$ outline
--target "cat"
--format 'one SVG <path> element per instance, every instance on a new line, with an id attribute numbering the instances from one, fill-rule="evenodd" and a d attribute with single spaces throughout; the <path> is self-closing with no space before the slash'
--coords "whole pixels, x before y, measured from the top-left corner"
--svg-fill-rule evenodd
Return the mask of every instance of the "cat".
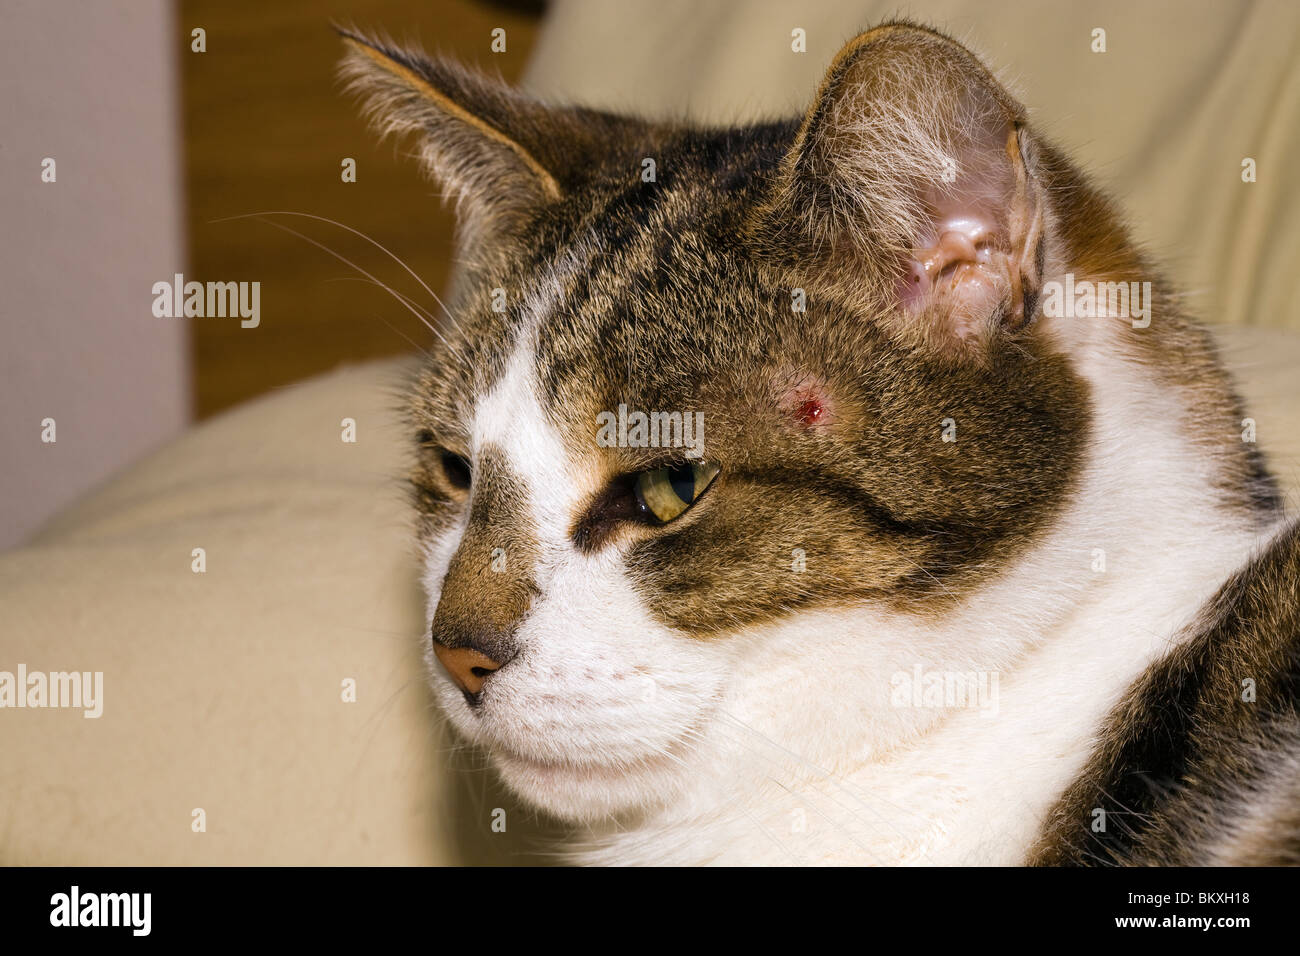
<path id="1" fill-rule="evenodd" d="M 839 52 L 802 118 L 710 129 L 546 103 L 457 65 L 344 30 L 346 75 L 383 133 L 414 134 L 424 163 L 456 201 L 463 265 L 431 359 L 411 384 L 412 484 L 428 602 L 427 658 L 434 693 L 446 718 L 524 802 L 570 825 L 564 849 L 573 862 L 631 864 L 1067 864 L 1300 862 L 1300 740 L 1296 711 L 1300 547 L 1260 453 L 1240 435 L 1243 410 L 1210 340 L 1127 233 L 1114 206 L 1028 122 L 1025 110 L 970 51 L 941 32 L 902 20 L 864 31 Z M 699 421 L 694 450 L 679 442 L 678 423 Z"/>

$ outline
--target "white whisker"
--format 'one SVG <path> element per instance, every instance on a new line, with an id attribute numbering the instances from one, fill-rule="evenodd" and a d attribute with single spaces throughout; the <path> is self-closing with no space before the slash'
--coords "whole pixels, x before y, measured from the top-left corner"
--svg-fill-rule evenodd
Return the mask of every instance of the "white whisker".
<path id="1" fill-rule="evenodd" d="M 249 218 L 261 218 L 272 215 L 280 215 L 297 216 L 329 223 L 345 230 L 368 242 L 386 254 L 416 280 L 425 291 L 443 311 L 457 332 L 464 338 L 464 334 L 456 322 L 454 316 L 439 297 L 428 285 L 407 263 L 386 247 L 370 236 L 337 220 L 314 214 L 283 210 L 244 214 L 213 220 L 214 223 Z"/>
<path id="2" fill-rule="evenodd" d="M 360 273 L 391 294 L 425 325 L 467 368 L 471 367 L 464 357 L 438 330 L 423 314 L 408 303 L 406 299 L 369 272 L 336 251 L 299 231 L 260 216 L 253 216 L 266 224 L 296 236 L 332 256 Z"/>

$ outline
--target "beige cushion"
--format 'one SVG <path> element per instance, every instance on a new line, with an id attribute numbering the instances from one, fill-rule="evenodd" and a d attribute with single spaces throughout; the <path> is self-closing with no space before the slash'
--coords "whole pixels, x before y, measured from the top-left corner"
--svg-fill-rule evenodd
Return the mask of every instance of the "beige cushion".
<path id="1" fill-rule="evenodd" d="M 1 709 L 0 863 L 432 863 L 492 859 L 506 838 L 493 841 L 487 810 L 463 802 L 483 789 L 437 732 L 422 672 L 423 614 L 401 478 L 400 442 L 391 414 L 404 367 L 388 362 L 342 371 L 245 406 L 197 429 L 70 510 L 27 547 L 0 555 L 0 670 L 103 671 L 103 716 L 87 720 L 79 710 Z M 357 443 L 340 440 L 344 417 L 357 420 Z M 356 680 L 356 703 L 343 702 L 342 681 Z M 194 548 L 206 551 L 206 573 L 192 571 Z M 206 811 L 206 833 L 192 832 L 195 808 Z M 510 816 L 506 834 L 525 828 L 522 815 Z"/>

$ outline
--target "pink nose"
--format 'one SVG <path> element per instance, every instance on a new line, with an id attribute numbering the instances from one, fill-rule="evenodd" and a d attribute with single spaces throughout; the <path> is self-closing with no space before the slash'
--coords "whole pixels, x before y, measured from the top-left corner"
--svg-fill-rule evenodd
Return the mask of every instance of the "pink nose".
<path id="1" fill-rule="evenodd" d="M 476 694 L 481 691 L 488 676 L 503 666 L 479 651 L 469 647 L 448 648 L 435 641 L 433 647 L 435 655 L 455 684 L 465 693 Z"/>

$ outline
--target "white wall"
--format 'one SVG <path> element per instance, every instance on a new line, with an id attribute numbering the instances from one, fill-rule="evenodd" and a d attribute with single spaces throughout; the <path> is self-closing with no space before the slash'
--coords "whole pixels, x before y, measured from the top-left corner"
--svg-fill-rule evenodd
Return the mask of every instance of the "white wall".
<path id="1" fill-rule="evenodd" d="M 0 549 L 17 544 L 53 512 L 181 429 L 189 419 L 188 351 L 184 324 L 151 316 L 151 285 L 184 270 L 178 99 L 178 55 L 171 6 L 163 0 L 4 0 L 0 5 L 0 226 Z M 57 443 L 42 444 L 40 422 L 47 416 L 57 421 Z M 56 159 L 57 183 L 41 183 L 41 162 L 46 156 Z"/>

